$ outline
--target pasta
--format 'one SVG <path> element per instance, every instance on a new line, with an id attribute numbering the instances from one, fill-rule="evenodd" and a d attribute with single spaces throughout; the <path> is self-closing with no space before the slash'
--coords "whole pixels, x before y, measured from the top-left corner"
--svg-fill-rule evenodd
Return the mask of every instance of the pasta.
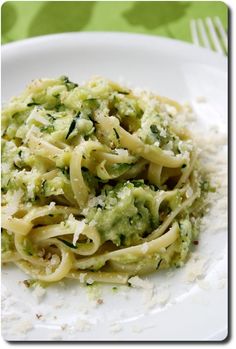
<path id="1" fill-rule="evenodd" d="M 126 284 L 131 276 L 144 274 L 172 267 L 181 267 L 186 261 L 193 244 L 197 239 L 209 184 L 199 160 L 199 151 L 187 130 L 181 124 L 180 115 L 184 113 L 183 107 L 176 102 L 145 91 L 136 92 L 99 77 L 79 86 L 64 76 L 57 79 L 41 79 L 33 81 L 20 96 L 13 98 L 3 110 L 2 115 L 2 263 L 14 263 L 33 279 L 49 283 L 71 277 L 85 283 L 102 282 Z"/>

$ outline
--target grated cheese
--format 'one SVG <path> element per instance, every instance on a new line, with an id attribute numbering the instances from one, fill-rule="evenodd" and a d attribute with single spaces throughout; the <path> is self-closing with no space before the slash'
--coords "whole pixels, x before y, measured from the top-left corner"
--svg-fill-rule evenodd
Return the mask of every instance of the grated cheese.
<path id="1" fill-rule="evenodd" d="M 115 333 L 120 332 L 122 329 L 121 325 L 117 323 L 112 323 L 114 324 L 111 324 L 110 328 L 110 332 Z"/>
<path id="2" fill-rule="evenodd" d="M 141 279 L 140 277 L 136 276 L 134 277 L 132 277 L 128 279 L 128 281 L 131 285 L 131 286 L 135 288 L 152 289 L 154 286 L 150 281 Z"/>
<path id="3" fill-rule="evenodd" d="M 42 115 L 42 111 L 37 107 L 35 107 L 30 114 L 26 121 L 26 125 L 27 124 L 32 120 L 38 121 L 40 123 L 44 125 L 48 125 L 50 124 L 49 121 L 45 119 Z"/>
<path id="4" fill-rule="evenodd" d="M 145 254 L 148 250 L 149 249 L 148 244 L 146 241 L 141 247 L 141 251 Z"/>
<path id="5" fill-rule="evenodd" d="M 43 298 L 46 294 L 46 290 L 42 287 L 40 285 L 36 285 L 36 286 L 33 291 L 34 292 L 32 292 L 38 303 L 40 303 Z"/>
<path id="6" fill-rule="evenodd" d="M 19 332 L 22 334 L 24 334 L 28 332 L 33 329 L 33 326 L 31 321 L 27 320 L 23 320 L 21 319 L 19 323 L 15 326 L 14 325 L 14 330 L 16 333 Z"/>
<path id="7" fill-rule="evenodd" d="M 73 245 L 76 245 L 77 240 L 78 241 L 80 234 L 82 234 L 83 231 L 86 225 L 84 220 L 82 221 L 76 221 L 76 228 L 73 238 Z"/>
<path id="8" fill-rule="evenodd" d="M 204 276 L 206 269 L 208 260 L 209 259 L 196 253 L 192 253 L 192 255 L 186 266 L 186 279 L 188 282 L 192 282 L 196 280 L 200 277 Z"/>
<path id="9" fill-rule="evenodd" d="M 88 331 L 91 327 L 92 323 L 88 321 L 83 319 L 78 318 L 80 319 L 77 319 L 74 325 L 75 329 L 78 331 Z"/>
<path id="10" fill-rule="evenodd" d="M 55 207 L 56 203 L 52 201 L 52 203 L 51 201 L 48 207 L 49 209 L 53 209 Z"/>

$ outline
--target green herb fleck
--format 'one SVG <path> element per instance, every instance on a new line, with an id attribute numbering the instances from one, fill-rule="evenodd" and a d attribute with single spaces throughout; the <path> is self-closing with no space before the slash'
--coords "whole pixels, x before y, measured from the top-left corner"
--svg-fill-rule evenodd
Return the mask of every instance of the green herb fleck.
<path id="1" fill-rule="evenodd" d="M 26 287 L 29 288 L 33 286 L 34 286 L 37 281 L 38 280 L 30 279 L 26 279 L 28 280 L 24 280 L 23 282 Z"/>
<path id="2" fill-rule="evenodd" d="M 73 119 L 70 125 L 68 132 L 66 136 L 66 139 L 68 139 L 68 138 L 73 131 L 74 131 L 76 124 L 77 120 L 80 116 L 80 112 L 79 111 Z"/>
<path id="3" fill-rule="evenodd" d="M 56 117 L 48 113 L 46 114 L 51 120 L 52 121 L 56 120 Z"/>
<path id="4" fill-rule="evenodd" d="M 44 195 L 45 194 L 46 186 L 46 184 L 47 180 L 43 180 L 41 184 L 41 191 Z"/>
<path id="5" fill-rule="evenodd" d="M 33 101 L 29 103 L 28 102 L 27 107 L 28 107 L 40 105 L 41 104 L 34 101 Z"/>
<path id="6" fill-rule="evenodd" d="M 160 259 L 157 265 L 156 269 L 158 270 L 162 261 L 162 259 Z"/>
<path id="7" fill-rule="evenodd" d="M 152 124 L 150 127 L 150 128 L 152 132 L 152 133 L 157 134 L 161 133 L 160 132 L 157 127 L 156 125 Z"/>
<path id="8" fill-rule="evenodd" d="M 51 125 L 43 126 L 39 129 L 41 130 L 39 131 L 47 133 L 51 134 L 55 129 L 54 125 L 50 124 Z"/>
<path id="9" fill-rule="evenodd" d="M 30 241 L 26 239 L 25 240 L 24 247 L 24 251 L 27 255 L 32 256 L 33 254 L 33 247 Z"/>
<path id="10" fill-rule="evenodd" d="M 64 167 L 58 167 L 58 169 L 62 172 L 64 176 L 68 179 L 70 178 L 70 170 L 68 166 Z"/>
<path id="11" fill-rule="evenodd" d="M 121 163 L 117 163 L 119 164 L 114 164 L 110 166 L 111 173 L 112 171 L 114 174 L 121 175 L 128 170 L 133 166 L 133 164 Z"/>
<path id="12" fill-rule="evenodd" d="M 119 139 L 120 138 L 118 133 L 116 129 L 114 127 L 113 129 L 115 133 L 116 138 Z"/>
<path id="13" fill-rule="evenodd" d="M 209 182 L 209 181 L 206 180 L 202 182 L 201 185 L 201 190 L 205 192 L 215 192 L 216 190 L 216 188 L 211 186 Z"/>
<path id="14" fill-rule="evenodd" d="M 132 185 L 133 183 L 134 187 L 139 187 L 144 185 L 144 180 L 140 179 L 142 180 L 132 180 Z"/>
<path id="15" fill-rule="evenodd" d="M 60 238 L 58 239 L 65 244 L 67 246 L 73 249 L 77 249 L 77 246 L 74 245 L 68 241 Z"/>
<path id="16" fill-rule="evenodd" d="M 131 93 L 128 91 L 116 91 L 120 94 L 127 95 Z"/>
<path id="17" fill-rule="evenodd" d="M 69 80 L 70 79 L 66 76 L 61 76 L 59 79 L 64 83 L 68 91 L 69 91 L 75 88 L 76 87 L 78 87 L 78 84 L 75 83 Z"/>
<path id="18" fill-rule="evenodd" d="M 74 119 L 73 119 L 70 125 L 68 132 L 66 136 L 66 139 L 68 139 L 68 138 L 75 128 L 76 124 L 76 120 Z"/>

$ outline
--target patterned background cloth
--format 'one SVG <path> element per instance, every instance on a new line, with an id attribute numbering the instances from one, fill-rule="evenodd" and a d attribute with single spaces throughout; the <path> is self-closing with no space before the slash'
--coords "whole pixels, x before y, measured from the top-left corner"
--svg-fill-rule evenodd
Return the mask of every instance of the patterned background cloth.
<path id="1" fill-rule="evenodd" d="M 219 16 L 226 30 L 227 30 L 227 7 L 223 2 L 177 1 L 150 1 L 45 1 L 31 1 L 27 2 L 15 1 L 6 1 L 2 7 L 2 44 L 30 37 L 54 33 L 88 31 L 110 31 L 131 32 L 162 36 L 191 42 L 191 36 L 189 28 L 189 23 L 191 19 Z"/>

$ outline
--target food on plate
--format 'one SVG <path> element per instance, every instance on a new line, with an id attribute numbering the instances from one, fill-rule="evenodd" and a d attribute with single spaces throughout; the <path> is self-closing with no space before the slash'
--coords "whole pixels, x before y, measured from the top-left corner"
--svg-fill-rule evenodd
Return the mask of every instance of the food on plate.
<path id="1" fill-rule="evenodd" d="M 73 278 L 89 284 L 96 282 L 127 283 L 130 277 L 173 267 L 181 267 L 186 261 L 193 244 L 197 243 L 201 216 L 203 215 L 209 182 L 199 159 L 198 145 L 193 142 L 190 133 L 181 122 L 185 109 L 176 102 L 149 92 L 133 90 L 99 77 L 79 86 L 63 76 L 57 79 L 40 79 L 32 81 L 22 94 L 12 99 L 4 108 L 2 116 L 2 259 L 4 263 L 13 262 L 33 279 L 51 283 L 66 278 Z"/>

